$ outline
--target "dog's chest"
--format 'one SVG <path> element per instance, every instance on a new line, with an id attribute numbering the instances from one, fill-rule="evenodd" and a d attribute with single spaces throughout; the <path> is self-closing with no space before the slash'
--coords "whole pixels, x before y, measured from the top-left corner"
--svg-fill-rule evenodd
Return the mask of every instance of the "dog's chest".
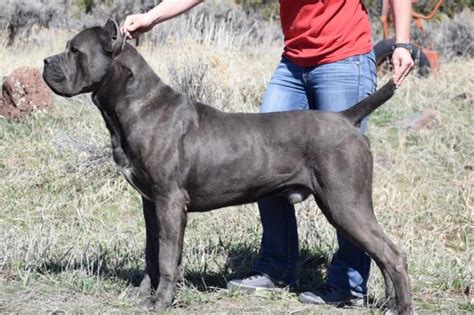
<path id="1" fill-rule="evenodd" d="M 115 146 L 113 152 L 113 156 L 117 166 L 126 179 L 129 183 L 131 185 L 145 198 L 149 200 L 152 200 L 148 191 L 146 183 L 141 177 L 136 175 L 140 173 L 135 169 L 131 160 L 124 149 L 120 146 Z"/>
<path id="2" fill-rule="evenodd" d="M 138 180 L 138 177 L 134 174 L 133 167 L 120 167 L 120 170 L 128 182 L 145 198 L 149 200 L 153 199 L 150 197 L 148 192 L 146 192 L 143 186 L 143 182 Z"/>

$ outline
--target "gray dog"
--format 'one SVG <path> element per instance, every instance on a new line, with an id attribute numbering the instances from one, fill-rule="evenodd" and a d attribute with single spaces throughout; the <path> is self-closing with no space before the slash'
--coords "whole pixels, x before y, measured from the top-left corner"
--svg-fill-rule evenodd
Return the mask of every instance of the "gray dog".
<path id="1" fill-rule="evenodd" d="M 319 207 L 332 225 L 370 255 L 378 265 L 383 273 L 390 310 L 402 314 L 412 313 L 411 295 L 405 254 L 388 238 L 376 220 L 373 210 L 371 192 L 373 163 L 368 141 L 357 129 L 359 122 L 392 96 L 396 85 L 391 81 L 374 94 L 347 110 L 340 113 L 313 111 L 259 114 L 241 113 L 225 113 L 198 102 L 194 102 L 163 83 L 137 51 L 123 39 L 117 23 L 110 20 L 102 27 L 94 27 L 81 32 L 68 42 L 65 52 L 45 59 L 43 76 L 49 87 L 57 94 L 68 97 L 84 93 L 91 93 L 94 104 L 99 108 L 111 136 L 114 160 L 128 181 L 142 196 L 146 230 L 146 274 L 140 286 L 147 297 L 142 304 L 148 309 L 163 309 L 171 305 L 176 285 L 188 212 L 200 212 L 223 207 L 248 203 L 276 194 L 286 196 L 290 203 L 297 203 L 313 195 Z"/>

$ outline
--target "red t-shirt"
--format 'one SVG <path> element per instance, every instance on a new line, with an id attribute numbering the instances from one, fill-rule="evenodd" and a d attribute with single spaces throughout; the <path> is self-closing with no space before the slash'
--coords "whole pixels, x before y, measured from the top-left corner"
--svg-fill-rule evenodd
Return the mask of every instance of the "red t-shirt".
<path id="1" fill-rule="evenodd" d="M 284 36 L 284 56 L 296 64 L 303 67 L 310 67 L 341 60 L 350 56 L 367 53 L 372 50 L 371 28 L 367 12 L 360 0 L 280 0 L 280 11 L 281 23 Z"/>

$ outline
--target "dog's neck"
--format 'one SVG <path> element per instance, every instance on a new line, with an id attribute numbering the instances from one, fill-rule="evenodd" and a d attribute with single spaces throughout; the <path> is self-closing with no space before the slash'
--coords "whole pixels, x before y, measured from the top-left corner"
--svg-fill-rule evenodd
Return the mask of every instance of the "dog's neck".
<path id="1" fill-rule="evenodd" d="M 128 167 L 133 155 L 126 137 L 135 132 L 134 128 L 143 118 L 149 106 L 155 106 L 160 108 L 168 106 L 166 101 L 162 101 L 164 97 L 169 98 L 179 97 L 181 95 L 174 91 L 169 87 L 165 85 L 134 47 L 128 44 L 126 44 L 122 51 L 113 61 L 110 69 L 98 88 L 92 95 L 92 99 L 94 103 L 99 109 L 110 132 L 115 162 L 121 167 Z M 143 86 L 147 87 L 144 92 Z"/>
<path id="2" fill-rule="evenodd" d="M 97 89 L 92 94 L 92 99 L 94 103 L 100 109 L 111 113 L 123 110 L 132 104 L 137 106 L 141 103 L 140 100 L 149 97 L 156 92 L 163 83 L 153 70 L 144 59 L 136 50 L 133 46 L 126 44 L 120 54 L 114 58 L 109 71 L 104 78 Z M 148 95 L 136 95 L 136 91 L 141 91 L 135 86 L 141 84 L 147 84 L 157 88 L 148 90 Z"/>

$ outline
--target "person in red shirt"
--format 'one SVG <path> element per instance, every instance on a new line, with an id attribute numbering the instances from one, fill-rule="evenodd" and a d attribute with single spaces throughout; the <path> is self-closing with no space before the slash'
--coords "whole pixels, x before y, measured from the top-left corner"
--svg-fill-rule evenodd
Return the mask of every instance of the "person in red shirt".
<path id="1" fill-rule="evenodd" d="M 367 12 L 360 0 L 280 0 L 280 13 L 282 30 L 284 35 L 284 48 L 281 61 L 274 72 L 263 99 L 260 112 L 303 110 L 343 111 L 375 91 L 376 85 L 375 59 L 372 48 L 371 30 Z M 252 274 L 245 278 L 232 280 L 228 283 L 228 287 L 253 292 L 258 290 L 293 289 L 297 286 L 298 239 L 294 207 L 283 197 L 270 197 L 258 202 L 263 229 L 261 251 Z M 370 257 L 338 233 L 338 249 L 331 262 L 326 283 L 299 295 L 299 300 L 304 303 L 342 305 L 359 305 L 365 302 L 370 265 Z M 409 32 L 411 12 L 411 0 L 391 0 L 395 20 L 396 43 L 392 58 L 395 70 L 394 77 L 395 84 L 399 86 L 414 65 L 409 49 Z M 197 0 L 165 0 L 147 13 L 127 16 L 122 29 L 123 34 L 130 39 L 150 30 L 157 24 L 172 18 L 190 9 L 203 1 Z M 365 132 L 368 124 L 365 120 L 361 125 L 361 132 Z"/>

